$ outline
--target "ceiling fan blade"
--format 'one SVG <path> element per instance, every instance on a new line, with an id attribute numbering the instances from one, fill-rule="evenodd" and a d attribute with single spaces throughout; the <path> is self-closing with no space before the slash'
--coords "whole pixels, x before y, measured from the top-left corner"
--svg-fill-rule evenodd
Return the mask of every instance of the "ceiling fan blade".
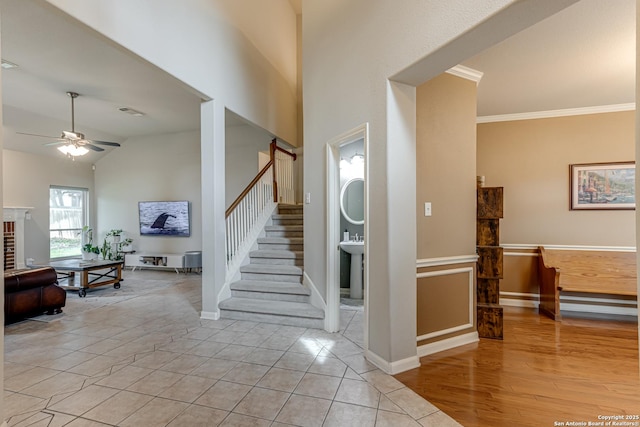
<path id="1" fill-rule="evenodd" d="M 52 136 L 48 136 L 44 135 L 36 134 L 21 132 L 16 132 L 16 134 L 31 136 L 41 137 L 46 138 L 52 139 L 56 139 L 58 137 Z"/>
<path id="2" fill-rule="evenodd" d="M 81 145 L 81 146 L 97 152 L 105 151 L 104 150 L 104 149 L 100 147 L 98 147 L 87 142 Z"/>
<path id="3" fill-rule="evenodd" d="M 118 147 L 122 146 L 120 144 L 115 142 L 101 141 L 95 140 L 91 140 L 91 143 L 102 145 L 110 146 L 114 147 Z"/>
<path id="4" fill-rule="evenodd" d="M 57 145 L 66 144 L 69 142 L 65 140 L 60 139 L 62 140 L 46 143 L 42 145 L 47 146 L 53 146 Z"/>

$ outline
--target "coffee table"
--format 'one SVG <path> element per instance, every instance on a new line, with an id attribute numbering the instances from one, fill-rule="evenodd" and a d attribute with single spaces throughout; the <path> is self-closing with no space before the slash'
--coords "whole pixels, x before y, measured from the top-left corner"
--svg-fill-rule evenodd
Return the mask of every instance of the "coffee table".
<path id="1" fill-rule="evenodd" d="M 122 278 L 122 271 L 123 261 L 103 260 L 90 260 L 71 259 L 67 260 L 54 261 L 47 264 L 54 268 L 58 274 L 59 286 L 67 290 L 78 290 L 79 297 L 85 297 L 87 289 L 113 284 L 115 289 L 119 289 Z M 79 273 L 79 281 L 76 277 L 76 273 Z"/>

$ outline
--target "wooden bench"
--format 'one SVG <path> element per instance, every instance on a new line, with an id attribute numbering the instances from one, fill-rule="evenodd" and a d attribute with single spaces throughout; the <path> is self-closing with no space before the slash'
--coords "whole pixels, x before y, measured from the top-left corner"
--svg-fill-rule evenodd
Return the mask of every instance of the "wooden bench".
<path id="1" fill-rule="evenodd" d="M 629 296 L 637 296 L 636 252 L 551 249 L 540 247 L 539 267 L 540 289 L 540 298 L 539 311 L 555 320 L 561 320 L 560 307 L 560 292 L 595 293 L 599 294 Z"/>

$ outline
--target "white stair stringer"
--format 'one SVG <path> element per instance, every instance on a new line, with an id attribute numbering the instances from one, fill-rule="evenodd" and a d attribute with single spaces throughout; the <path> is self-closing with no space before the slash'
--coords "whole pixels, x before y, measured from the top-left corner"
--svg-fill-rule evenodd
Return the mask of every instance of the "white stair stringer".
<path id="1" fill-rule="evenodd" d="M 303 284 L 303 238 L 302 205 L 280 205 L 271 218 L 270 224 L 266 225 L 257 242 L 257 249 L 249 253 L 249 261 L 238 268 L 240 277 L 230 283 L 230 297 L 219 303 L 219 308 L 222 318 L 263 322 L 320 329 L 324 328 L 324 310 L 313 306 L 310 302 L 311 291 Z"/>

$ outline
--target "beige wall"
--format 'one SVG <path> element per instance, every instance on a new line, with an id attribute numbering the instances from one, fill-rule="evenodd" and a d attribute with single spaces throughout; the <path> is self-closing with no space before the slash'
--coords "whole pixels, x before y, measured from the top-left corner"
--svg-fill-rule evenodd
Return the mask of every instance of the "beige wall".
<path id="1" fill-rule="evenodd" d="M 417 88 L 417 141 L 416 150 L 417 194 L 417 259 L 475 254 L 475 232 L 476 130 L 476 83 L 448 74 L 442 74 Z M 432 202 L 432 217 L 424 217 L 424 202 Z"/>
<path id="2" fill-rule="evenodd" d="M 417 255 L 418 260 L 448 257 L 473 256 L 475 252 L 476 214 L 476 175 L 475 171 L 476 153 L 476 83 L 450 74 L 442 74 L 417 88 L 416 127 L 417 135 L 416 139 Z M 450 265 L 445 261 L 438 266 L 418 269 L 417 290 L 417 336 L 431 335 L 417 344 L 426 344 L 474 331 L 475 317 L 475 263 Z M 424 202 L 432 202 L 432 216 L 424 217 Z M 457 328 L 465 324 L 472 325 L 454 333 L 441 333 L 452 328 Z"/>
<path id="3" fill-rule="evenodd" d="M 582 163 L 631 161 L 635 159 L 634 144 L 634 111 L 624 112 L 481 124 L 478 125 L 477 174 L 486 176 L 486 186 L 503 186 L 505 195 L 504 218 L 501 222 L 501 243 L 612 246 L 635 246 L 635 211 L 569 211 L 569 165 Z"/>
<path id="4" fill-rule="evenodd" d="M 486 176 L 486 186 L 504 186 L 504 219 L 500 220 L 501 244 L 506 245 L 504 256 L 504 277 L 500 284 L 501 304 L 537 307 L 539 289 L 538 280 L 538 255 L 535 247 L 539 245 L 584 246 L 614 246 L 635 247 L 635 211 L 570 211 L 569 164 L 626 161 L 635 160 L 634 111 L 624 112 L 478 124 L 477 174 Z M 590 302 L 574 300 L 572 304 L 584 304 L 578 309 L 586 313 L 595 309 L 586 305 Z M 608 305 L 611 313 L 617 313 L 616 305 L 604 300 L 598 306 Z"/>

